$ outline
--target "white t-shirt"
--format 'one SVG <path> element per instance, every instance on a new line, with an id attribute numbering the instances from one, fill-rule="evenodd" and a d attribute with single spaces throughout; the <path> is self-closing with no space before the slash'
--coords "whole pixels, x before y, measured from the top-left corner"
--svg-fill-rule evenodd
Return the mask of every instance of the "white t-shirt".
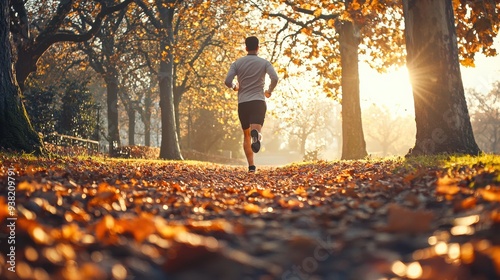
<path id="1" fill-rule="evenodd" d="M 247 102 L 257 100 L 261 100 L 265 101 L 264 91 L 265 81 L 265 75 L 268 74 L 271 80 L 269 87 L 269 91 L 272 92 L 276 86 L 278 81 L 278 76 L 270 62 L 253 54 L 249 54 L 246 56 L 240 58 L 231 64 L 230 68 L 225 80 L 226 86 L 232 88 L 233 84 L 233 80 L 236 75 L 239 84 L 238 97 L 238 103 Z"/>

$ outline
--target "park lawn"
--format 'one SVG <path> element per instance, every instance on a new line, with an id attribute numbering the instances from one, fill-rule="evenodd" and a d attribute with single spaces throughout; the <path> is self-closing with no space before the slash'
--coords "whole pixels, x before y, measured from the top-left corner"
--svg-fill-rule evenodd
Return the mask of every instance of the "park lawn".
<path id="1" fill-rule="evenodd" d="M 247 174 L 245 166 L 229 166 L 195 161 L 121 160 L 102 157 L 63 157 L 47 158 L 1 153 L 0 186 L 0 250 L 0 272 L 2 279 L 378 279 L 397 277 L 409 279 L 499 279 L 500 272 L 500 156 L 486 155 L 478 157 L 462 156 L 374 159 L 356 161 L 308 162 L 278 167 L 264 167 L 256 174 Z"/>

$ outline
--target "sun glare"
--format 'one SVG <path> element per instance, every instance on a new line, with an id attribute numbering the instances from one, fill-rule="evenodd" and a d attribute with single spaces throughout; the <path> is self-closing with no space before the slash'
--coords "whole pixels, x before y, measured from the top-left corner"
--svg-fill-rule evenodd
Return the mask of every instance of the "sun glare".
<path id="1" fill-rule="evenodd" d="M 379 73 L 365 65 L 360 65 L 360 90 L 361 104 L 362 108 L 374 104 L 378 106 L 385 106 L 393 111 L 395 115 L 413 115 L 414 111 L 413 98 L 411 86 L 407 68 L 403 67 L 397 69 L 383 74 Z"/>

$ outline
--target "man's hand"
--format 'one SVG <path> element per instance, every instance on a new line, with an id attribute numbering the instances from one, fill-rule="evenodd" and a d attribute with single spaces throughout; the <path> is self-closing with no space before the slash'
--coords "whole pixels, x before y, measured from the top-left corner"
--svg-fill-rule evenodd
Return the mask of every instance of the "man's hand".
<path id="1" fill-rule="evenodd" d="M 239 89 L 239 85 L 236 81 L 236 83 L 234 83 L 232 88 L 234 91 L 238 91 Z"/>
<path id="2" fill-rule="evenodd" d="M 264 93 L 266 98 L 270 98 L 271 94 L 272 93 L 268 90 L 264 90 L 266 91 Z"/>

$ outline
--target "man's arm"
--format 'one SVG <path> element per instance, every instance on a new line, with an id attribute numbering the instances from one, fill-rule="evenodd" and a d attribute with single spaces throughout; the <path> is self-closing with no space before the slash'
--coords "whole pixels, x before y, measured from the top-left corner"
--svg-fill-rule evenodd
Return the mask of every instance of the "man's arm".
<path id="1" fill-rule="evenodd" d="M 266 72 L 269 76 L 271 80 L 268 91 L 270 94 L 273 91 L 277 84 L 279 79 L 277 74 L 274 68 L 269 61 L 266 68 Z"/>
<path id="2" fill-rule="evenodd" d="M 225 85 L 228 87 L 234 89 L 232 90 L 237 90 L 234 88 L 237 88 L 237 84 L 234 84 L 233 81 L 236 75 L 235 63 L 231 64 L 231 65 L 225 80 Z"/>

